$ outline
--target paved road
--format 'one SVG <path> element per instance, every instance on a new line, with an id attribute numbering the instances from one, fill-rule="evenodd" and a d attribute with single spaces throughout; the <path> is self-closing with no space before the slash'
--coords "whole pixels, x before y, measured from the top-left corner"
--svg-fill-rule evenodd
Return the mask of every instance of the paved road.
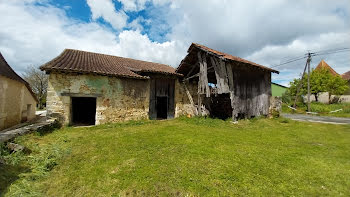
<path id="1" fill-rule="evenodd" d="M 293 120 L 304 121 L 316 122 L 334 124 L 350 124 L 350 118 L 341 118 L 337 117 L 319 116 L 312 115 L 296 114 L 287 114 L 283 113 L 282 116 Z"/>

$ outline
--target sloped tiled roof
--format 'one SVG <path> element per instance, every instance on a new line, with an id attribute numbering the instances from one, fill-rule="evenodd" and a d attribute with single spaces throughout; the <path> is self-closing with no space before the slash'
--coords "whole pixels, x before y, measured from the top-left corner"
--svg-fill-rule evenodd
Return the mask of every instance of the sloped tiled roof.
<path id="1" fill-rule="evenodd" d="M 346 80 L 350 80 L 350 71 L 347 72 L 341 75 L 342 78 Z"/>
<path id="2" fill-rule="evenodd" d="M 252 66 L 268 71 L 276 73 L 279 73 L 279 71 L 269 68 L 253 62 L 235 56 L 222 52 L 212 49 L 203 45 L 198 44 L 196 43 L 192 43 L 188 50 L 188 53 L 190 53 L 194 47 L 207 52 L 225 59 L 229 61 L 234 61 L 244 63 L 248 65 Z M 186 64 L 180 64 L 180 65 L 177 69 L 177 71 L 181 70 L 182 65 L 183 66 L 186 66 Z"/>
<path id="3" fill-rule="evenodd" d="M 9 65 L 0 52 L 0 75 L 1 75 L 8 78 L 12 79 L 25 84 L 26 83 L 28 83 L 24 80 L 18 75 L 17 74 Z"/>
<path id="4" fill-rule="evenodd" d="M 27 87 L 28 90 L 36 101 L 38 102 L 38 101 L 35 95 L 30 87 L 30 85 L 15 72 L 10 66 L 0 52 L 0 75 L 5 77 L 19 82 L 23 84 Z"/>
<path id="5" fill-rule="evenodd" d="M 65 49 L 60 55 L 49 62 L 40 67 L 42 70 L 49 71 L 71 72 L 78 73 L 91 73 L 103 75 L 113 76 L 117 76 L 131 78 L 146 79 L 149 77 L 140 75 L 139 73 L 158 73 L 172 75 L 181 75 L 176 73 L 174 68 L 170 66 L 163 64 L 144 61 L 121 57 L 103 54 L 70 49 Z"/>
<path id="6" fill-rule="evenodd" d="M 339 76 L 339 74 L 332 68 L 323 60 L 321 60 L 317 67 L 316 66 L 315 70 L 324 69 L 330 70 L 329 71 L 330 73 L 335 76 Z"/>

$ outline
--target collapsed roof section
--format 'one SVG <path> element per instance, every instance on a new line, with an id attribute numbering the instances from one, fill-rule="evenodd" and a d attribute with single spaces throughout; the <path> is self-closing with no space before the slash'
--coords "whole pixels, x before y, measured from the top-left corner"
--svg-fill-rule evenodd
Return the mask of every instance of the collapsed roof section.
<path id="1" fill-rule="evenodd" d="M 173 67 L 163 64 L 144 61 L 121 57 L 103 54 L 70 49 L 65 49 L 59 56 L 47 63 L 40 67 L 41 70 L 45 70 L 47 72 L 56 71 L 68 73 L 76 73 L 89 74 L 89 73 L 101 75 L 112 76 L 116 76 L 130 78 L 143 79 L 147 79 L 150 77 L 142 75 L 144 73 L 157 73 L 166 75 L 170 75 L 183 76 L 180 74 L 175 72 L 175 70 Z"/>
<path id="2" fill-rule="evenodd" d="M 188 50 L 188 54 L 187 55 L 181 62 L 179 66 L 176 70 L 176 72 L 180 73 L 186 76 L 191 70 L 193 64 L 194 66 L 197 62 L 197 55 L 198 51 L 202 51 L 216 57 L 221 59 L 227 62 L 232 62 L 237 63 L 241 67 L 248 67 L 253 69 L 276 73 L 279 74 L 279 71 L 269 68 L 253 62 L 243 59 L 239 57 L 233 56 L 229 54 L 218 51 L 207 47 L 196 43 L 192 43 Z"/>
<path id="3" fill-rule="evenodd" d="M 187 56 L 182 61 L 176 71 L 184 75 L 184 85 L 186 90 L 194 112 L 199 115 L 208 114 L 212 115 L 226 113 L 228 117 L 232 116 L 233 121 L 243 117 L 254 117 L 262 115 L 268 115 L 269 109 L 269 99 L 271 95 L 271 72 L 276 73 L 280 73 L 270 68 L 224 53 L 214 50 L 199 44 L 194 43 L 189 47 Z M 194 104 L 192 95 L 187 91 L 186 84 L 187 81 L 192 81 L 198 84 L 197 98 L 198 98 L 197 106 Z M 229 102 L 232 107 L 226 112 L 217 110 L 218 106 L 215 104 L 223 105 Z"/>

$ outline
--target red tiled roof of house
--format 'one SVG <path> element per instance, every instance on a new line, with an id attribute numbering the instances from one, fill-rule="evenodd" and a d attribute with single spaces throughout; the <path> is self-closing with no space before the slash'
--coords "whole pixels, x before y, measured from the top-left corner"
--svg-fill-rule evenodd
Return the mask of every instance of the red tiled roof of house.
<path id="1" fill-rule="evenodd" d="M 342 74 L 341 77 L 346 80 L 350 80 L 350 71 L 347 72 Z"/>
<path id="2" fill-rule="evenodd" d="M 163 64 L 144 61 L 121 57 L 103 54 L 70 49 L 65 49 L 60 55 L 49 62 L 45 64 L 40 67 L 41 70 L 50 71 L 54 71 L 76 73 L 91 73 L 110 76 L 117 76 L 131 78 L 146 79 L 149 77 L 140 75 L 139 73 L 158 73 L 172 75 L 181 75 L 176 73 L 174 68 L 170 66 Z"/>
<path id="3" fill-rule="evenodd" d="M 264 70 L 271 71 L 269 72 L 279 73 L 279 71 L 269 68 L 253 62 L 235 56 L 222 52 L 212 49 L 203 45 L 202 45 L 195 43 L 191 43 L 193 44 L 189 47 L 188 52 L 190 52 L 194 46 L 195 47 L 205 51 L 221 57 L 228 60 L 244 63 L 260 68 Z M 181 66 L 180 64 L 179 68 Z"/>
<path id="4" fill-rule="evenodd" d="M 5 77 L 19 82 L 23 84 L 27 87 L 28 90 L 36 101 L 38 102 L 38 101 L 29 84 L 16 73 L 10 66 L 0 52 L 0 75 Z"/>
<path id="5" fill-rule="evenodd" d="M 332 68 L 323 60 L 321 60 L 321 61 L 315 69 L 316 70 L 322 69 L 326 69 L 329 70 L 330 73 L 335 76 L 339 76 L 339 74 Z"/>

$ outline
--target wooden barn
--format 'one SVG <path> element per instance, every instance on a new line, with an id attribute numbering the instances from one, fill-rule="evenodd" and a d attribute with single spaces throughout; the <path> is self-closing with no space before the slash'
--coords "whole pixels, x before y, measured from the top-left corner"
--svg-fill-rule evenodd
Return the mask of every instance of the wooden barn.
<path id="1" fill-rule="evenodd" d="M 225 119 L 230 117 L 234 120 L 241 118 L 249 118 L 264 115 L 268 115 L 269 111 L 271 92 L 271 73 L 280 73 L 270 68 L 224 53 L 214 50 L 199 44 L 194 43 L 189 47 L 187 56 L 182 61 L 176 71 L 184 76 L 183 83 L 194 110 L 194 113 L 199 115 L 208 114 L 211 116 Z M 197 86 L 197 91 L 192 90 Z"/>

